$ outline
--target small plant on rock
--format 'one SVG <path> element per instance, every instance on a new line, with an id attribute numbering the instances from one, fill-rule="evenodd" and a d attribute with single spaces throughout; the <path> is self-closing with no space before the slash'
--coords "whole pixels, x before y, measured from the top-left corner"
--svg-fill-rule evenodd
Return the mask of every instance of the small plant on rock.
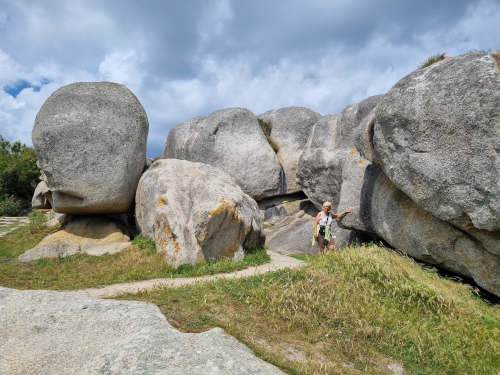
<path id="1" fill-rule="evenodd" d="M 133 239 L 132 243 L 138 247 L 142 250 L 144 250 L 150 255 L 154 254 L 158 251 L 156 249 L 155 242 L 151 239 L 147 237 L 146 237 L 141 233 Z"/>
<path id="2" fill-rule="evenodd" d="M 436 54 L 431 56 L 423 63 L 419 66 L 420 69 L 429 67 L 430 66 L 433 64 L 443 60 L 446 58 L 445 53 L 440 53 L 442 54 Z"/>

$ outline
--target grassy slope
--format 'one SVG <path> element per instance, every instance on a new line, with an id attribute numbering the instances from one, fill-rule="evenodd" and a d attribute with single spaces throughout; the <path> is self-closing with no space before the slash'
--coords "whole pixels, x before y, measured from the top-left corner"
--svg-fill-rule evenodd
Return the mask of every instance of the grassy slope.
<path id="1" fill-rule="evenodd" d="M 78 254 L 65 258 L 45 259 L 29 262 L 21 262 L 16 260 L 17 256 L 36 245 L 49 232 L 48 228 L 36 234 L 31 234 L 28 226 L 24 226 L 0 238 L 0 286 L 22 289 L 75 289 L 107 285 L 115 283 L 150 279 L 164 277 L 183 277 L 198 276 L 233 271 L 268 262 L 269 257 L 264 250 L 256 250 L 246 254 L 244 259 L 240 261 L 233 261 L 229 259 L 221 259 L 194 265 L 185 265 L 175 269 L 169 266 L 163 259 L 162 255 L 155 252 L 144 239 L 136 241 L 134 245 L 117 254 L 96 257 L 83 254 Z"/>
<path id="2" fill-rule="evenodd" d="M 469 287 L 441 278 L 436 274 L 427 272 L 410 259 L 377 247 L 352 247 L 346 251 L 312 259 L 306 268 L 290 270 L 245 279 L 220 281 L 176 289 L 162 289 L 127 297 L 156 303 L 175 326 L 183 330 L 198 332 L 218 325 L 250 346 L 261 357 L 279 366 L 290 374 L 372 374 L 387 373 L 387 365 L 400 360 L 407 371 L 416 374 L 497 374 L 500 366 L 500 308 L 474 297 Z"/>

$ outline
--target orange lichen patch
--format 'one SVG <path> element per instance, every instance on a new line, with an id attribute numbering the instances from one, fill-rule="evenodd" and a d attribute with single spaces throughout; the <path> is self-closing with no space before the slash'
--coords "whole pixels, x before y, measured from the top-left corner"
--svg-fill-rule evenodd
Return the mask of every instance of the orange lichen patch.
<path id="1" fill-rule="evenodd" d="M 351 157 L 355 155 L 358 151 L 356 148 L 353 148 L 350 152 L 350 154 L 349 154 Z"/>
<path id="2" fill-rule="evenodd" d="M 207 212 L 211 215 L 217 215 L 223 213 L 229 213 L 239 222 L 241 222 L 238 211 L 236 203 L 236 202 L 233 198 L 233 205 L 223 198 L 221 198 L 220 201 L 221 202 L 217 208 L 213 210 Z"/>
<path id="3" fill-rule="evenodd" d="M 366 160 L 362 158 L 359 159 L 359 164 L 361 164 L 365 162 Z"/>
<path id="4" fill-rule="evenodd" d="M 171 244 L 176 254 L 178 254 L 180 250 L 180 247 L 177 240 L 175 235 L 167 223 L 166 216 L 165 214 L 161 214 L 159 218 L 157 219 L 156 224 L 156 230 L 155 239 L 158 250 L 167 249 Z"/>
<path id="5" fill-rule="evenodd" d="M 162 206 L 167 205 L 167 204 L 166 200 L 162 197 L 161 196 L 157 203 L 158 208 L 159 207 Z"/>

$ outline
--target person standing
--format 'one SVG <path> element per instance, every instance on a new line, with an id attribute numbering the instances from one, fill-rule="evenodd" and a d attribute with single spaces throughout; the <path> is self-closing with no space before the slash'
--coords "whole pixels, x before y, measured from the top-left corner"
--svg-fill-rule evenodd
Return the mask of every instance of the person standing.
<path id="1" fill-rule="evenodd" d="M 328 249 L 333 250 L 335 249 L 334 238 L 332 234 L 331 225 L 334 219 L 338 219 L 353 211 L 353 209 L 351 208 L 344 211 L 336 214 L 331 212 L 332 204 L 329 202 L 325 202 L 323 205 L 322 210 L 316 217 L 314 228 L 314 237 L 313 244 L 316 240 L 319 245 L 320 254 L 324 254 L 325 250 L 325 246 L 328 246 Z"/>

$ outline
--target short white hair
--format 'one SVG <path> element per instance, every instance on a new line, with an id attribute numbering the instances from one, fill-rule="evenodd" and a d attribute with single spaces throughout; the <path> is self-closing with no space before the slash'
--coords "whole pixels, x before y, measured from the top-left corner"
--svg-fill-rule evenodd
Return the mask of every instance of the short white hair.
<path id="1" fill-rule="evenodd" d="M 332 203 L 327 201 L 328 202 L 324 202 L 323 205 L 323 207 L 330 207 L 330 208 L 332 207 Z"/>

